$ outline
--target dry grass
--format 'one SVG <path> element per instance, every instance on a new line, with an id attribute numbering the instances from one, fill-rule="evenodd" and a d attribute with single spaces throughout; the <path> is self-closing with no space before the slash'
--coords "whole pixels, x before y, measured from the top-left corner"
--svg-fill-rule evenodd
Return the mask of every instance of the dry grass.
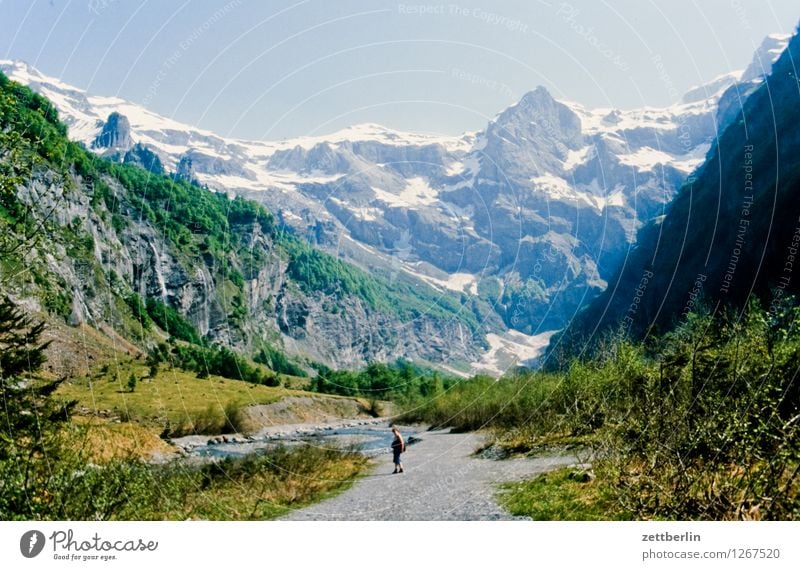
<path id="1" fill-rule="evenodd" d="M 101 362 L 111 362 L 115 360 L 125 361 L 142 354 L 139 348 L 125 339 L 107 326 L 101 331 L 84 324 L 75 327 L 67 326 L 63 322 L 42 316 L 48 324 L 42 337 L 43 341 L 52 341 L 46 352 L 47 358 L 42 371 L 52 377 L 74 377 L 87 375 Z"/>
<path id="2" fill-rule="evenodd" d="M 176 453 L 176 449 L 159 437 L 159 429 L 151 427 L 147 427 L 134 423 L 115 423 L 104 419 L 91 417 L 75 417 L 73 423 L 73 428 L 68 433 L 72 447 L 85 453 L 88 460 L 94 463 L 102 463 L 117 459 L 149 459 L 156 455 L 172 455 Z"/>
<path id="3" fill-rule="evenodd" d="M 267 455 L 227 462 L 205 468 L 195 481 L 199 488 L 194 492 L 187 493 L 183 504 L 184 516 L 196 519 L 221 520 L 261 520 L 279 517 L 292 510 L 326 498 L 349 487 L 368 465 L 368 460 L 358 453 L 307 445 L 298 448 L 279 449 Z"/>

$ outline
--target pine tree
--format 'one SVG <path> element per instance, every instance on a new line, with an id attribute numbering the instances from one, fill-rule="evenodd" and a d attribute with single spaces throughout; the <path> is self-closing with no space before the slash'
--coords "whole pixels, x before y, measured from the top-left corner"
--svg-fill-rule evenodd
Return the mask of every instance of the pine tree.
<path id="1" fill-rule="evenodd" d="M 38 518 L 43 507 L 43 490 L 48 488 L 53 477 L 51 461 L 60 456 L 59 433 L 76 402 L 60 403 L 51 397 L 63 380 L 47 381 L 38 375 L 45 358 L 44 352 L 50 342 L 41 342 L 44 324 L 33 320 L 22 311 L 8 297 L 0 300 L 0 507 L 0 521 L 15 518 Z"/>
<path id="2" fill-rule="evenodd" d="M 135 391 L 136 387 L 137 387 L 138 379 L 134 372 L 131 372 L 128 379 L 127 384 L 128 388 L 131 393 Z"/>
<path id="3" fill-rule="evenodd" d="M 2 424 L 0 428 L 0 439 L 4 443 L 0 450 L 0 459 L 8 457 L 8 451 L 16 446 L 39 446 L 50 426 L 66 419 L 73 404 L 66 405 L 57 404 L 51 397 L 62 381 L 45 381 L 37 375 L 46 358 L 44 352 L 50 342 L 41 342 L 41 336 L 44 330 L 44 323 L 35 323 L 9 299 L 5 298 L 0 303 L 0 396 L 2 400 Z"/>

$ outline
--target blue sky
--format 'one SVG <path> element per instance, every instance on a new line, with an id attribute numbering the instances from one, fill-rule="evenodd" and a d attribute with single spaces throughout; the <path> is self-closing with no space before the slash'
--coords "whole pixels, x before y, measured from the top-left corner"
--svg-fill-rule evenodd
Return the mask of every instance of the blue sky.
<path id="1" fill-rule="evenodd" d="M 327 133 L 355 123 L 374 122 L 403 130 L 454 134 L 483 127 L 486 121 L 537 85 L 545 85 L 555 96 L 594 106 L 628 107 L 670 104 L 678 93 L 728 71 L 746 66 L 754 49 L 768 32 L 793 32 L 800 14 L 796 0 L 676 0 L 665 2 L 642 0 L 589 1 L 523 0 L 436 2 L 402 2 L 379 0 L 146 0 L 0 0 L 0 58 L 25 60 L 42 71 L 96 94 L 116 95 L 144 105 L 162 114 L 230 136 L 264 139 Z"/>

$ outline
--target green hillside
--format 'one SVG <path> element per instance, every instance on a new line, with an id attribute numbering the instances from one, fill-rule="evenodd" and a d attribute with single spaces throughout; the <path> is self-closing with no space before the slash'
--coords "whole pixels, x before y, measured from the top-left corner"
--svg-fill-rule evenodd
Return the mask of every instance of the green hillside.
<path id="1" fill-rule="evenodd" d="M 304 326 L 304 312 L 317 309 L 334 323 L 354 307 L 389 321 L 406 322 L 422 316 L 444 326 L 461 322 L 480 346 L 479 320 L 453 295 L 440 293 L 427 286 L 385 281 L 308 245 L 299 238 L 277 228 L 273 217 L 261 204 L 211 191 L 179 179 L 102 159 L 67 139 L 67 131 L 50 102 L 0 75 L 0 247 L 2 287 L 7 293 L 34 297 L 53 318 L 98 325 L 107 324 L 142 348 L 155 345 L 163 336 L 197 345 L 223 344 L 250 358 L 261 354 L 263 363 L 294 374 L 309 364 L 280 355 L 283 349 L 276 320 L 287 314 L 285 327 Z M 359 334 L 349 329 L 341 334 Z"/>

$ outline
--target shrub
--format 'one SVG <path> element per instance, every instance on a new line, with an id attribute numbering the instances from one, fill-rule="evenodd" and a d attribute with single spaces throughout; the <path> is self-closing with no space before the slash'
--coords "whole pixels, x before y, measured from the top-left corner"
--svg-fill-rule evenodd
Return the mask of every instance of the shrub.
<path id="1" fill-rule="evenodd" d="M 247 417 L 243 405 L 237 402 L 229 402 L 224 409 L 224 414 L 226 425 L 226 431 L 229 431 L 239 433 L 249 433 L 249 428 L 247 424 Z"/>
<path id="2" fill-rule="evenodd" d="M 146 331 L 151 330 L 153 322 L 148 312 L 147 306 L 140 296 L 134 293 L 131 293 L 125 297 L 125 301 L 130 309 L 133 316 L 140 324 L 143 330 Z"/>
<path id="3" fill-rule="evenodd" d="M 166 304 L 152 297 L 147 299 L 146 305 L 147 313 L 158 326 L 173 337 L 180 340 L 195 344 L 201 344 L 200 336 L 194 326 L 190 323 L 173 308 Z"/>

